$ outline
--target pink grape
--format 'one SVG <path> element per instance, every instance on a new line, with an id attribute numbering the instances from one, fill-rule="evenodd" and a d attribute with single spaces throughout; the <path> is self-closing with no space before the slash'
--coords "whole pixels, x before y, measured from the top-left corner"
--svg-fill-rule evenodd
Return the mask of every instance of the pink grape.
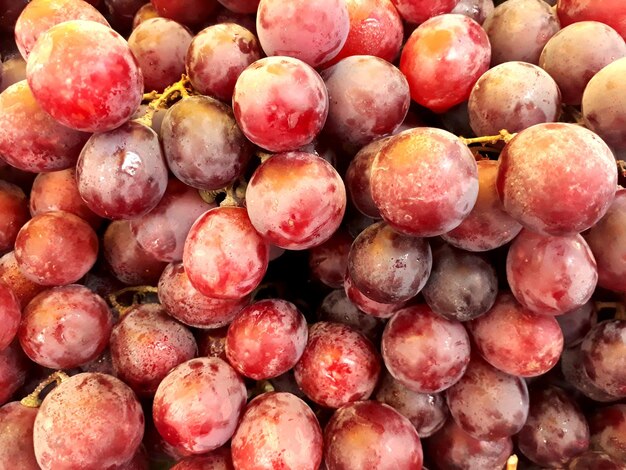
<path id="1" fill-rule="evenodd" d="M 28 205 L 28 199 L 22 190 L 18 186 L 0 179 L 0 212 L 3 216 L 0 222 L 0 253 L 7 251 L 12 249 L 20 229 L 29 220 Z"/>
<path id="2" fill-rule="evenodd" d="M 432 17 L 446 13 L 450 13 L 455 6 L 459 3 L 459 0 L 392 0 L 393 3 L 398 10 L 400 14 L 408 23 L 419 24 L 423 23 Z"/>
<path id="3" fill-rule="evenodd" d="M 354 303 L 359 309 L 371 316 L 384 319 L 389 318 L 397 311 L 403 307 L 406 302 L 386 303 L 381 303 L 371 299 L 361 292 L 354 284 L 348 273 L 347 272 L 344 282 L 344 289 L 346 294 L 350 301 Z"/>
<path id="4" fill-rule="evenodd" d="M 24 385 L 31 364 L 23 352 L 17 339 L 8 347 L 0 351 L 0 405 L 7 403 L 17 390 Z"/>
<path id="5" fill-rule="evenodd" d="M 583 341 L 581 346 L 583 366 L 592 383 L 601 390 L 611 395 L 619 397 L 626 397 L 626 320 L 611 320 L 599 323 L 591 329 Z"/>
<path id="6" fill-rule="evenodd" d="M 11 289 L 18 299 L 22 308 L 39 293 L 47 288 L 32 281 L 23 274 L 15 257 L 14 251 L 10 251 L 0 258 L 0 282 L 4 283 Z"/>
<path id="7" fill-rule="evenodd" d="M 174 20 L 185 25 L 196 25 L 201 24 L 207 20 L 214 11 L 218 4 L 216 0 L 151 0 L 152 5 L 154 6 L 160 16 Z"/>
<path id="8" fill-rule="evenodd" d="M 205 455 L 187 457 L 177 463 L 170 470 L 234 470 L 230 448 L 222 447 Z"/>
<path id="9" fill-rule="evenodd" d="M 352 236 L 345 230 L 339 228 L 327 241 L 309 250 L 309 266 L 312 276 L 328 286 L 334 288 L 339 288 L 343 287 L 344 277 L 348 263 L 348 256 L 353 240 Z"/>
<path id="10" fill-rule="evenodd" d="M 143 94 L 143 77 L 135 59 L 126 41 L 118 34 L 106 26 L 92 21 L 75 20 L 65 22 L 51 28 L 40 37 L 29 56 L 27 68 L 28 83 L 39 105 L 48 113 L 62 124 L 74 129 L 91 132 L 105 132 L 116 128 L 129 119 L 141 102 Z M 99 66 L 96 71 L 90 66 L 97 62 Z"/>
<path id="11" fill-rule="evenodd" d="M 30 408 L 22 405 L 17 401 L 6 404 L 0 408 L 0 470 L 11 470 L 15 464 L 19 464 L 19 470 L 39 470 L 40 468 L 36 460 L 33 443 L 33 431 L 35 419 L 38 412 L 38 408 Z"/>
<path id="12" fill-rule="evenodd" d="M 618 404 L 599 409 L 589 416 L 589 424 L 591 436 L 591 447 L 596 450 L 605 452 L 622 463 L 626 461 L 626 405 L 622 404 Z"/>
<path id="13" fill-rule="evenodd" d="M 382 321 L 371 315 L 366 314 L 348 299 L 344 289 L 338 289 L 329 293 L 323 300 L 317 312 L 317 317 L 319 321 L 341 323 L 351 327 L 358 331 L 373 342 L 379 337 L 382 332 Z"/>
<path id="14" fill-rule="evenodd" d="M 606 0 L 602 2 L 586 2 L 579 0 L 558 0 L 557 11 L 560 22 L 564 26 L 577 22 L 584 21 L 598 21 L 614 28 L 626 41 L 626 4 L 618 0 Z"/>
<path id="15" fill-rule="evenodd" d="M 0 352 L 9 347 L 16 335 L 22 318 L 20 301 L 16 295 L 9 286 L 0 281 L 0 323 L 2 326 L 0 333 Z"/>
<path id="16" fill-rule="evenodd" d="M 494 10 L 494 0 L 460 0 L 458 4 L 454 8 L 450 13 L 462 14 L 471 18 L 480 24 L 483 24 L 485 20 Z"/>

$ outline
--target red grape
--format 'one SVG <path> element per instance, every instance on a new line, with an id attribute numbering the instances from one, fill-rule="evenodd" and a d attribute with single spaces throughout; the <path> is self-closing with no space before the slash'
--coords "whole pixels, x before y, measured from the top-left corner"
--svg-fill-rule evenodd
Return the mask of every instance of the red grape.
<path id="1" fill-rule="evenodd" d="M 22 226 L 29 220 L 28 205 L 28 199 L 22 190 L 17 186 L 6 181 L 0 180 L 0 212 L 2 215 L 0 222 L 0 253 L 4 252 L 13 248 L 17 236 Z"/>
<path id="2" fill-rule="evenodd" d="M 218 448 L 228 441 L 234 432 L 246 402 L 246 389 L 244 383 L 231 366 L 219 358 L 198 358 L 186 362 L 173 369 L 163 380 L 158 387 L 153 404 L 153 415 L 156 428 L 167 443 L 187 453 L 202 454 Z"/>
<path id="3" fill-rule="evenodd" d="M 561 370 L 564 378 L 568 385 L 572 387 L 583 395 L 597 402 L 612 402 L 617 400 L 618 398 L 603 391 L 596 386 L 591 380 L 585 370 L 582 366 L 583 360 L 580 344 L 573 347 L 564 349 L 561 358 Z"/>
<path id="4" fill-rule="evenodd" d="M 62 124 L 78 130 L 93 132 L 102 132 L 114 129 L 129 119 L 141 102 L 143 94 L 143 77 L 136 61 L 127 43 L 120 35 L 104 25 L 90 21 L 77 20 L 65 22 L 51 28 L 41 36 L 29 56 L 27 68 L 28 83 L 39 104 L 48 113 Z M 99 64 L 95 69 L 92 64 Z"/>
<path id="5" fill-rule="evenodd" d="M 4 283 L 11 289 L 18 299 L 21 306 L 24 306 L 38 294 L 47 288 L 33 282 L 24 275 L 19 267 L 13 250 L 0 258 L 0 282 Z"/>
<path id="6" fill-rule="evenodd" d="M 567 348 L 574 346 L 580 343 L 588 332 L 597 323 L 597 313 L 593 302 L 589 301 L 580 307 L 558 316 L 557 320 L 562 330 L 564 338 L 564 343 Z"/>
<path id="7" fill-rule="evenodd" d="M 454 14 L 437 16 L 420 25 L 411 35 L 403 49 L 400 62 L 400 69 L 406 75 L 411 91 L 411 97 L 419 104 L 437 113 L 443 112 L 468 99 L 472 88 L 478 79 L 489 67 L 491 51 L 487 35 L 480 25 L 468 17 Z"/>
<path id="8" fill-rule="evenodd" d="M 154 6 L 160 16 L 165 17 L 186 25 L 196 25 L 205 22 L 218 5 L 217 0 L 151 0 L 152 5 Z"/>
<path id="9" fill-rule="evenodd" d="M 9 286 L 0 281 L 0 323 L 3 327 L 0 331 L 0 352 L 10 346 L 17 333 L 22 316 L 20 302 L 18 298 Z"/>
<path id="10" fill-rule="evenodd" d="M 222 447 L 207 454 L 199 456 L 193 456 L 185 458 L 172 467 L 171 470 L 234 470 L 230 448 Z"/>
<path id="11" fill-rule="evenodd" d="M 312 142 L 324 125 L 328 114 L 329 103 L 327 90 L 323 80 L 310 66 L 300 60 L 289 57 L 268 57 L 255 62 L 240 74 L 235 85 L 232 100 L 235 117 L 239 126 L 248 139 L 257 145 L 273 152 L 295 150 Z"/>
<path id="12" fill-rule="evenodd" d="M 55 470 L 85 468 L 108 468 L 124 464 L 133 458 L 141 442 L 144 432 L 144 417 L 141 406 L 130 388 L 113 376 L 96 373 L 81 373 L 65 380 L 46 396 L 35 420 L 34 431 L 34 447 L 37 461 L 43 470 Z"/>
<path id="13" fill-rule="evenodd" d="M 608 147 L 597 135 L 581 126 L 565 123 L 547 123 L 533 126 L 521 132 L 505 147 L 500 156 L 497 180 L 497 190 L 506 211 L 528 229 L 535 232 L 554 235 L 563 235 L 581 232 L 594 225 L 605 213 L 613 200 L 617 185 L 617 174 L 614 156 Z M 546 173 L 550 175 L 549 181 L 545 177 Z"/>
<path id="14" fill-rule="evenodd" d="M 586 470 L 590 469 L 603 470 L 621 470 L 624 468 L 621 463 L 610 456 L 603 453 L 589 451 L 580 455 L 570 461 L 568 465 L 568 470 Z"/>
<path id="15" fill-rule="evenodd" d="M 393 3 L 398 10 L 401 16 L 409 23 L 420 24 L 432 17 L 446 13 L 450 13 L 455 6 L 459 3 L 459 0 L 392 0 Z"/>
<path id="16" fill-rule="evenodd" d="M 358 211 L 369 217 L 376 218 L 380 218 L 380 212 L 376 206 L 372 198 L 371 187 L 371 171 L 374 160 L 380 151 L 393 137 L 386 137 L 377 140 L 363 147 L 355 156 L 351 161 L 345 176 L 345 183 L 352 202 Z"/>
<path id="17" fill-rule="evenodd" d="M 350 326 L 372 341 L 377 339 L 382 331 L 382 321 L 362 311 L 348 299 L 344 289 L 338 289 L 329 293 L 323 300 L 317 312 L 317 317 L 319 321 L 341 323 Z"/>
<path id="18" fill-rule="evenodd" d="M 591 445 L 593 449 L 605 452 L 622 463 L 626 462 L 626 405 L 622 404 L 618 404 L 599 409 L 589 416 L 589 422 L 591 437 Z"/>
<path id="19" fill-rule="evenodd" d="M 38 408 L 30 408 L 22 405 L 18 402 L 12 402 L 5 405 L 0 408 L 0 470 L 40 470 L 35 457 L 33 443 L 33 429 L 36 416 L 38 412 Z"/>
<path id="20" fill-rule="evenodd" d="M 161 17 L 157 11 L 151 3 L 145 4 L 137 10 L 133 19 L 133 29 L 137 28 L 142 22 L 155 18 Z"/>
<path id="21" fill-rule="evenodd" d="M 0 405 L 5 404 L 13 395 L 19 389 L 24 385 L 30 364 L 23 352 L 17 339 L 8 347 L 0 351 Z"/>
<path id="22" fill-rule="evenodd" d="M 483 24 L 486 18 L 494 12 L 494 0 L 460 0 L 456 7 L 450 13 L 462 14 L 471 18 L 480 24 Z"/>
<path id="23" fill-rule="evenodd" d="M 337 408 L 357 400 L 367 399 L 372 393 L 377 383 L 381 368 L 379 356 L 371 342 L 351 327 L 342 324 L 329 322 L 319 322 L 310 327 L 308 342 L 301 358 L 294 368 L 295 377 L 299 387 L 310 399 L 323 406 L 331 408 Z"/>
<path id="24" fill-rule="evenodd" d="M 353 240 L 352 236 L 345 230 L 340 228 L 325 242 L 309 250 L 309 265 L 312 276 L 328 286 L 334 288 L 339 288 L 343 287 L 344 279 L 348 262 L 348 256 Z"/>
<path id="25" fill-rule="evenodd" d="M 608 394 L 619 397 L 626 397 L 626 320 L 611 320 L 602 322 L 593 327 L 582 342 L 582 361 L 585 371 L 595 386 Z"/>
<path id="26" fill-rule="evenodd" d="M 147 0 L 104 0 L 104 5 L 106 8 L 112 23 L 115 29 L 122 33 L 126 33 L 131 27 L 135 15 L 141 6 L 143 6 Z"/>
<path id="27" fill-rule="evenodd" d="M 382 303 L 374 301 L 361 292 L 354 284 L 348 273 L 347 272 L 344 282 L 344 289 L 346 294 L 350 301 L 354 303 L 359 309 L 371 316 L 379 318 L 389 318 L 398 310 L 403 307 L 406 302 L 388 303 Z"/>
<path id="28" fill-rule="evenodd" d="M 260 0 L 218 0 L 220 4 L 221 4 L 229 10 L 235 13 L 247 14 L 256 13 Z"/>
<path id="29" fill-rule="evenodd" d="M 626 4 L 619 0 L 590 1 L 574 0 L 558 0 L 557 9 L 558 16 L 562 25 L 565 26 L 575 22 L 586 21 L 598 21 L 606 24 L 616 29 L 621 36 L 626 40 Z"/>

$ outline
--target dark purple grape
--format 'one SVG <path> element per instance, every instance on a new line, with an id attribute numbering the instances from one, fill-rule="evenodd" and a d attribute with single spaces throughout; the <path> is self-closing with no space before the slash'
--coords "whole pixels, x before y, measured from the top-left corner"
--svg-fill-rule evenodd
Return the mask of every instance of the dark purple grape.
<path id="1" fill-rule="evenodd" d="M 596 411 L 589 416 L 589 423 L 591 435 L 591 445 L 594 450 L 605 452 L 615 459 L 622 463 L 626 463 L 626 404 L 618 404 L 602 408 Z"/>
<path id="2" fill-rule="evenodd" d="M 584 369 L 594 385 L 608 394 L 619 397 L 626 397 L 626 320 L 611 320 L 599 323 L 588 333 L 582 343 L 581 349 Z"/>
<path id="3" fill-rule="evenodd" d="M 344 289 L 338 289 L 329 293 L 324 299 L 318 310 L 317 314 L 318 320 L 331 322 L 342 323 L 351 327 L 358 331 L 374 342 L 382 332 L 382 321 L 371 315 L 366 314 L 350 301 Z"/>

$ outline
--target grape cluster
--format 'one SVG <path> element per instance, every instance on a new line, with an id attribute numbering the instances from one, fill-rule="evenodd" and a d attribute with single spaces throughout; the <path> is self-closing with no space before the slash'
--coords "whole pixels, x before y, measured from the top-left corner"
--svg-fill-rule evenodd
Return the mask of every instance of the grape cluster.
<path id="1" fill-rule="evenodd" d="M 0 0 L 0 470 L 538 470 L 625 470 L 626 459 L 626 0 Z"/>

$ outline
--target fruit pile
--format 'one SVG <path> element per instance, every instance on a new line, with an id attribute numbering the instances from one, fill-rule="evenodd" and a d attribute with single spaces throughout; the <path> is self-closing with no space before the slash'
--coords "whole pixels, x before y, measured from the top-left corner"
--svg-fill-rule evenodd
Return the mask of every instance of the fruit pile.
<path id="1" fill-rule="evenodd" d="M 0 470 L 403 470 L 626 469 L 626 188 L 626 22 L 626 0 L 383 0 L 0 0 L 0 371 Z"/>

